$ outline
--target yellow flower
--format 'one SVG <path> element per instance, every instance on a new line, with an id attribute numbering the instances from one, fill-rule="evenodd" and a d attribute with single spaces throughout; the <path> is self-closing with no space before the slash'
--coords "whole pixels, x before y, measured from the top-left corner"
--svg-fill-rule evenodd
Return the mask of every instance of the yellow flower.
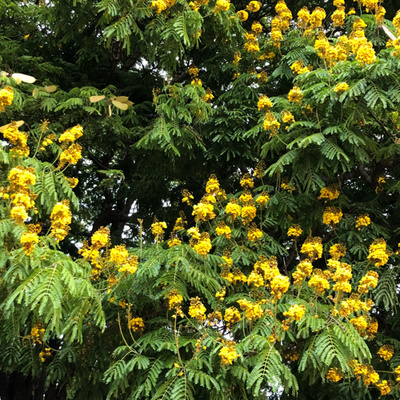
<path id="1" fill-rule="evenodd" d="M 302 233 L 303 232 L 299 224 L 293 224 L 289 229 L 287 233 L 288 236 L 295 237 L 299 237 Z"/>
<path id="2" fill-rule="evenodd" d="M 227 322 L 228 327 L 237 323 L 241 321 L 241 318 L 240 313 L 236 307 L 230 307 L 225 310 L 224 320 Z"/>
<path id="3" fill-rule="evenodd" d="M 217 0 L 216 5 L 213 11 L 214 13 L 218 13 L 220 11 L 225 11 L 229 10 L 230 6 L 230 4 L 229 0 Z"/>
<path id="4" fill-rule="evenodd" d="M 82 156 L 81 152 L 82 148 L 79 144 L 73 143 L 72 145 L 63 151 L 60 155 L 60 162 L 58 168 L 58 169 L 62 169 L 65 165 L 66 164 L 71 164 L 75 165 L 82 157 Z"/>
<path id="5" fill-rule="evenodd" d="M 322 243 L 322 239 L 319 237 L 313 237 L 309 236 L 306 240 L 302 246 L 300 251 L 301 253 L 306 255 L 310 260 L 314 260 L 322 257 L 322 249 L 323 251 Z"/>
<path id="6" fill-rule="evenodd" d="M 268 192 L 264 191 L 257 197 L 256 202 L 261 206 L 259 207 L 264 207 L 266 205 L 270 198 L 269 197 Z"/>
<path id="7" fill-rule="evenodd" d="M 151 230 L 153 235 L 155 236 L 156 242 L 162 241 L 163 236 L 165 232 L 164 229 L 168 228 L 166 222 L 162 221 L 158 221 L 156 218 L 154 222 L 151 226 Z"/>
<path id="8" fill-rule="evenodd" d="M 170 310 L 179 306 L 180 306 L 183 300 L 183 298 L 177 289 L 173 289 L 169 292 L 168 296 L 169 306 L 169 310 Z"/>
<path id="9" fill-rule="evenodd" d="M 330 288 L 330 285 L 328 281 L 325 277 L 323 273 L 320 269 L 316 269 L 310 279 L 308 285 L 309 287 L 313 287 L 316 291 L 317 293 L 322 294 L 328 289 Z"/>
<path id="10" fill-rule="evenodd" d="M 119 245 L 114 247 L 114 248 L 110 250 L 109 261 L 111 262 L 115 262 L 117 266 L 119 266 L 126 262 L 129 256 L 129 254 L 125 246 L 126 245 Z"/>
<path id="11" fill-rule="evenodd" d="M 83 135 L 83 130 L 82 126 L 78 125 L 77 125 L 69 129 L 62 134 L 58 139 L 60 143 L 65 142 L 69 142 L 73 143 L 74 142 Z"/>
<path id="12" fill-rule="evenodd" d="M 138 317 L 137 318 L 133 318 L 129 320 L 128 324 L 128 328 L 132 329 L 134 332 L 138 331 L 142 331 L 144 328 L 144 323 L 142 318 Z"/>
<path id="13" fill-rule="evenodd" d="M 297 266 L 295 271 L 293 273 L 294 282 L 293 283 L 294 285 L 301 284 L 307 276 L 310 276 L 312 272 L 313 267 L 311 263 L 307 260 L 302 260 Z"/>
<path id="14" fill-rule="evenodd" d="M 121 272 L 127 272 L 131 274 L 133 274 L 137 271 L 138 261 L 138 257 L 134 255 L 129 257 L 128 257 L 126 261 L 119 267 L 118 271 Z"/>
<path id="15" fill-rule="evenodd" d="M 41 231 L 41 227 L 39 224 L 33 225 L 35 224 L 30 224 L 28 225 L 27 226 L 27 231 L 22 234 L 21 237 L 20 241 L 23 246 L 24 251 L 26 255 L 29 255 L 33 253 L 34 247 L 39 241 L 38 233 Z"/>
<path id="16" fill-rule="evenodd" d="M 323 217 L 323 223 L 327 225 L 337 225 L 340 221 L 343 216 L 343 214 L 339 207 L 328 207 L 324 210 Z"/>
<path id="17" fill-rule="evenodd" d="M 253 223 L 251 227 L 249 229 L 247 235 L 249 240 L 253 242 L 257 241 L 258 240 L 263 236 L 263 232 L 259 229 L 258 230 L 257 226 Z M 245 208 L 244 206 L 243 209 Z"/>
<path id="18" fill-rule="evenodd" d="M 303 96 L 303 92 L 301 90 L 298 86 L 294 86 L 290 91 L 288 95 L 288 100 L 291 102 L 298 103 L 302 100 Z"/>
<path id="19" fill-rule="evenodd" d="M 358 288 L 358 292 L 364 294 L 368 292 L 370 288 L 376 288 L 378 283 L 378 280 L 379 276 L 377 272 L 373 271 L 368 271 L 366 275 L 365 276 L 361 278 Z"/>
<path id="20" fill-rule="evenodd" d="M 254 303 L 250 301 L 243 299 L 237 301 L 240 306 L 241 309 L 245 311 L 245 315 L 248 320 L 251 321 L 255 319 L 258 319 L 262 317 L 263 313 L 261 306 L 257 303 Z"/>
<path id="21" fill-rule="evenodd" d="M 72 219 L 72 215 L 69 208 L 69 201 L 63 201 L 58 203 L 54 207 L 50 216 L 51 224 L 51 233 L 56 239 L 60 241 L 64 239 L 67 235 L 70 229 L 69 225 Z"/>
<path id="22" fill-rule="evenodd" d="M 278 275 L 273 277 L 270 284 L 271 288 L 271 293 L 275 298 L 275 299 L 279 300 L 285 292 L 289 289 L 290 283 L 289 278 L 280 274 Z"/>
<path id="23" fill-rule="evenodd" d="M 246 189 L 252 188 L 254 186 L 254 182 L 252 178 L 249 173 L 245 173 L 243 177 L 240 182 L 240 185 Z"/>
<path id="24" fill-rule="evenodd" d="M 234 342 L 230 342 L 227 346 L 222 347 L 218 355 L 221 356 L 221 364 L 223 365 L 227 365 L 227 364 L 231 365 L 234 360 L 238 357 L 237 352 L 236 354 L 235 344 Z"/>
<path id="25" fill-rule="evenodd" d="M 199 73 L 199 69 L 194 65 L 192 64 L 189 68 L 189 74 L 193 77 L 197 77 Z"/>
<path id="26" fill-rule="evenodd" d="M 366 226 L 370 225 L 371 221 L 369 215 L 367 214 L 365 214 L 358 217 L 356 223 L 356 228 L 358 228 L 358 230 L 361 230 L 362 227 L 366 227 Z"/>
<path id="27" fill-rule="evenodd" d="M 106 246 L 109 242 L 110 238 L 110 232 L 108 228 L 107 228 L 102 227 L 98 230 L 92 235 L 91 242 L 94 249 L 99 249 Z"/>
<path id="28" fill-rule="evenodd" d="M 350 322 L 357 330 L 360 334 L 361 333 L 367 329 L 368 325 L 367 321 L 366 321 L 364 316 L 358 316 L 360 317 L 350 319 Z"/>
<path id="29" fill-rule="evenodd" d="M 251 12 L 258 12 L 261 7 L 261 3 L 258 1 L 251 1 L 246 7 L 247 10 Z"/>
<path id="30" fill-rule="evenodd" d="M 326 379 L 333 381 L 331 382 L 336 382 L 340 381 L 343 377 L 343 375 L 342 371 L 338 368 L 331 368 L 328 372 L 326 376 Z"/>
<path id="31" fill-rule="evenodd" d="M 191 298 L 189 310 L 189 316 L 201 322 L 205 320 L 205 315 L 206 309 L 205 307 L 200 300 L 199 297 L 194 297 L 196 298 Z"/>
<path id="32" fill-rule="evenodd" d="M 338 189 L 337 185 L 330 185 L 332 186 L 325 187 L 320 190 L 320 197 L 319 195 L 318 199 L 330 200 L 333 200 L 338 198 L 340 193 Z"/>
<path id="33" fill-rule="evenodd" d="M 381 347 L 380 348 L 377 353 L 380 357 L 382 359 L 386 361 L 388 361 L 393 357 L 394 351 L 393 346 L 391 345 L 385 345 Z"/>
<path id="34" fill-rule="evenodd" d="M 252 31 L 256 33 L 256 34 L 260 34 L 262 31 L 262 26 L 259 22 L 255 21 L 255 23 L 254 21 L 251 27 Z"/>
<path id="35" fill-rule="evenodd" d="M 209 253 L 212 248 L 212 246 L 210 238 L 208 233 L 207 232 L 203 232 L 197 242 L 193 244 L 193 247 L 196 252 L 200 255 L 205 256 Z"/>
<path id="36" fill-rule="evenodd" d="M 283 311 L 283 315 L 297 321 L 301 321 L 304 316 L 306 309 L 304 305 L 301 305 L 295 304 L 291 306 L 288 311 L 284 312 Z"/>
<path id="37" fill-rule="evenodd" d="M 196 205 L 194 205 L 192 215 L 196 216 L 195 217 L 195 221 L 197 222 L 201 220 L 204 221 L 208 221 L 215 218 L 217 216 L 216 215 L 213 210 L 214 210 L 214 206 L 212 205 L 213 204 L 200 202 Z"/>
<path id="38" fill-rule="evenodd" d="M 14 96 L 13 88 L 9 86 L 3 87 L 5 88 L 0 89 L 0 113 L 5 111 L 5 107 L 11 105 L 13 100 Z"/>
<path id="39" fill-rule="evenodd" d="M 232 198 L 230 202 L 226 205 L 225 211 L 228 216 L 230 217 L 231 221 L 235 220 L 241 213 L 241 208 L 239 204 L 238 205 L 238 201 L 236 198 Z"/>
<path id="40" fill-rule="evenodd" d="M 219 220 L 218 225 L 216 228 L 216 232 L 218 236 L 225 235 L 226 238 L 229 239 L 231 238 L 231 231 L 230 227 L 226 225 L 224 221 L 220 221 Z"/>
<path id="41" fill-rule="evenodd" d="M 238 18 L 239 16 L 240 21 L 244 22 L 245 21 L 248 19 L 248 12 L 244 10 L 241 10 L 237 12 Z"/>
<path id="42" fill-rule="evenodd" d="M 388 261 L 389 257 L 389 253 L 386 248 L 386 243 L 384 239 L 377 239 L 370 245 L 369 250 L 368 260 L 374 263 L 375 267 L 379 267 L 385 265 Z"/>
<path id="43" fill-rule="evenodd" d="M 349 86 L 346 82 L 341 82 L 339 83 L 335 86 L 334 91 L 335 92 L 343 93 L 344 91 L 348 90 Z"/>
<path id="44" fill-rule="evenodd" d="M 186 189 L 185 188 L 182 192 L 182 197 L 183 195 L 182 202 L 188 203 L 186 204 L 190 205 L 191 204 L 191 200 L 194 199 L 193 195 Z"/>

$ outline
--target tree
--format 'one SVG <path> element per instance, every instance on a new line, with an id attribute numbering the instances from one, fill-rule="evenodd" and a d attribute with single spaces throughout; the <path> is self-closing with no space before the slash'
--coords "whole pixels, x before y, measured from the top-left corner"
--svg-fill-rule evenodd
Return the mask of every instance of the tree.
<path id="1" fill-rule="evenodd" d="M 386 11 L 375 1 L 359 0 L 356 11 L 340 0 L 328 5 L 316 1 L 308 11 L 301 2 L 268 4 L 226 1 L 90 1 L 18 2 L 0 1 L 2 16 L 0 105 L 3 139 L 1 151 L 0 292 L 0 399 L 260 399 L 264 398 L 351 399 L 399 397 L 400 369 L 398 322 L 399 272 L 399 184 L 400 16 L 389 2 Z"/>

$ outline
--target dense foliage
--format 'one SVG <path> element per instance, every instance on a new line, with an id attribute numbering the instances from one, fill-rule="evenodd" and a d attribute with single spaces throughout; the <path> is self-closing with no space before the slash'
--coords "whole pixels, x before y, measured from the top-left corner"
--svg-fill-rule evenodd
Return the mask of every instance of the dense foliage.
<path id="1" fill-rule="evenodd" d="M 400 189 L 400 14 L 392 5 L 372 0 L 320 2 L 273 2 L 141 0 L 0 1 L 2 24 L 0 31 L 0 114 L 2 141 L 0 152 L 0 399 L 239 399 L 352 399 L 400 397 L 399 277 Z"/>

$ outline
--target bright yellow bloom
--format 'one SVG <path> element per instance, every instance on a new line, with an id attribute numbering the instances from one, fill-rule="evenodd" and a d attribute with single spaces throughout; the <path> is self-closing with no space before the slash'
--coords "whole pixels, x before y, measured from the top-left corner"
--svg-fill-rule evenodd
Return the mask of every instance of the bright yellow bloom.
<path id="1" fill-rule="evenodd" d="M 94 249 L 99 249 L 106 246 L 109 242 L 110 238 L 110 232 L 108 228 L 101 227 L 101 228 L 94 233 L 91 239 L 91 242 Z"/>
<path id="2" fill-rule="evenodd" d="M 239 310 L 235 307 L 230 307 L 225 310 L 224 320 L 227 322 L 228 327 L 237 323 L 241 321 L 241 318 Z"/>
<path id="3" fill-rule="evenodd" d="M 189 74 L 193 77 L 197 77 L 199 73 L 199 69 L 194 65 L 192 64 L 189 68 L 188 73 L 189 71 Z"/>
<path id="4" fill-rule="evenodd" d="M 238 205 L 238 201 L 236 198 L 232 198 L 230 202 L 226 205 L 225 211 L 228 216 L 230 217 L 231 221 L 234 221 L 237 217 L 241 215 L 241 208 L 239 204 Z"/>
<path id="5" fill-rule="evenodd" d="M 129 254 L 127 250 L 125 245 L 118 245 L 111 249 L 110 252 L 109 259 L 111 262 L 115 262 L 117 266 L 119 266 L 126 262 L 129 256 Z"/>
<path id="6" fill-rule="evenodd" d="M 39 224 L 33 225 L 35 224 L 31 224 L 27 225 L 27 231 L 22 234 L 21 237 L 20 241 L 23 246 L 24 251 L 26 255 L 29 255 L 33 253 L 34 247 L 39 241 L 38 232 L 39 234 L 41 230 L 41 226 Z"/>
<path id="7" fill-rule="evenodd" d="M 205 320 L 205 315 L 206 309 L 205 307 L 200 300 L 199 297 L 194 297 L 196 298 L 191 298 L 189 310 L 189 316 L 201 322 Z"/>
<path id="8" fill-rule="evenodd" d="M 230 4 L 229 0 L 217 0 L 216 5 L 213 11 L 214 13 L 218 13 L 220 11 L 225 11 L 229 10 L 230 6 Z"/>
<path id="9" fill-rule="evenodd" d="M 60 162 L 58 168 L 58 169 L 62 169 L 66 164 L 71 164 L 75 165 L 82 157 L 81 150 L 82 152 L 82 148 L 79 144 L 73 143 L 72 145 L 63 151 L 60 155 Z"/>
<path id="10" fill-rule="evenodd" d="M 334 89 L 334 92 L 342 93 L 347 90 L 348 90 L 349 86 L 346 82 L 341 82 L 337 84 Z"/>
<path id="11" fill-rule="evenodd" d="M 327 225 L 337 225 L 340 221 L 343 216 L 343 214 L 339 207 L 328 207 L 324 210 L 323 217 L 323 223 Z"/>
<path id="12" fill-rule="evenodd" d="M 239 16 L 240 21 L 244 22 L 245 21 L 248 19 L 248 12 L 244 10 L 241 10 L 237 12 L 238 18 Z"/>
<path id="13" fill-rule="evenodd" d="M 388 261 L 389 257 L 389 253 L 386 248 L 386 243 L 384 239 L 377 239 L 370 245 L 369 250 L 368 260 L 374 263 L 375 267 L 379 267 L 385 265 Z"/>
<path id="14" fill-rule="evenodd" d="M 260 95 L 257 105 L 259 111 L 267 111 L 274 106 L 271 100 L 265 95 Z"/>
<path id="15" fill-rule="evenodd" d="M 301 90 L 298 86 L 294 86 L 290 91 L 288 95 L 288 100 L 291 102 L 298 103 L 302 100 L 303 96 L 303 92 Z"/>
<path id="16" fill-rule="evenodd" d="M 289 229 L 287 232 L 287 235 L 293 237 L 299 237 L 303 232 L 299 224 L 293 224 Z"/>
<path id="17" fill-rule="evenodd" d="M 216 228 L 216 232 L 218 236 L 225 235 L 226 238 L 229 239 L 231 238 L 231 231 L 230 227 L 226 225 L 224 221 L 220 221 L 219 220 L 218 225 Z"/>
<path id="18" fill-rule="evenodd" d="M 168 296 L 169 306 L 169 310 L 170 310 L 179 306 L 180 306 L 183 301 L 183 297 L 182 296 L 178 291 L 177 289 L 173 289 L 169 292 Z"/>
<path id="19" fill-rule="evenodd" d="M 13 100 L 14 96 L 13 88 L 9 86 L 3 87 L 5 88 L 0 89 L 0 113 L 5 111 L 5 107 L 11 105 Z"/>
<path id="20" fill-rule="evenodd" d="M 330 185 L 332 186 L 325 187 L 320 190 L 320 197 L 319 195 L 318 199 L 330 200 L 333 200 L 338 198 L 340 193 L 338 189 L 337 185 Z"/>
<path id="21" fill-rule="evenodd" d="M 254 303 L 250 301 L 243 299 L 237 301 L 240 306 L 241 309 L 245 311 L 245 315 L 248 320 L 250 321 L 261 318 L 263 314 L 262 308 L 261 307 L 258 303 Z"/>
<path id="22" fill-rule="evenodd" d="M 138 257 L 134 255 L 130 256 L 129 256 L 125 262 L 119 267 L 118 271 L 121 272 L 128 272 L 129 274 L 133 274 L 137 271 L 138 261 Z"/>
<path id="23" fill-rule="evenodd" d="M 306 240 L 302 246 L 300 251 L 301 253 L 306 255 L 308 259 L 313 260 L 315 260 L 322 257 L 323 246 L 322 245 L 322 239 L 319 237 L 313 237 L 309 236 Z"/>
<path id="24" fill-rule="evenodd" d="M 258 12 L 261 7 L 261 3 L 258 1 L 251 1 L 246 7 L 247 10 L 251 12 Z"/>
<path id="25" fill-rule="evenodd" d="M 182 192 L 182 197 L 183 195 L 182 202 L 186 202 L 189 206 L 191 204 L 191 200 L 194 199 L 193 195 L 186 189 L 185 188 Z"/>
<path id="26" fill-rule="evenodd" d="M 394 349 L 392 345 L 385 345 L 381 347 L 380 348 L 377 353 L 380 357 L 382 359 L 386 361 L 388 361 L 392 358 L 394 353 Z"/>
<path id="27" fill-rule="evenodd" d="M 333 381 L 331 382 L 336 382 L 340 381 L 343 377 L 343 375 L 342 371 L 338 368 L 331 368 L 328 372 L 326 376 L 326 379 Z"/>
<path id="28" fill-rule="evenodd" d="M 69 142 L 73 143 L 74 142 L 83 135 L 83 130 L 82 126 L 78 125 L 77 125 L 73 127 L 64 132 L 59 138 L 58 140 L 60 143 L 65 142 Z"/>
<path id="29" fill-rule="evenodd" d="M 350 322 L 357 330 L 360 334 L 361 333 L 367 329 L 368 325 L 368 324 L 364 316 L 358 316 L 360 317 L 350 319 Z"/>
<path id="30" fill-rule="evenodd" d="M 265 285 L 264 279 L 263 278 L 260 273 L 259 273 L 256 271 L 252 271 L 247 280 L 247 283 L 249 286 L 252 285 L 257 288 L 257 287 L 261 287 Z"/>
<path id="31" fill-rule="evenodd" d="M 219 181 L 218 180 L 215 174 L 211 174 L 213 175 L 210 175 L 209 179 L 206 185 L 206 192 L 210 194 L 216 194 L 220 189 Z"/>
<path id="32" fill-rule="evenodd" d="M 358 288 L 358 292 L 364 294 L 368 292 L 370 288 L 376 288 L 378 283 L 378 280 L 379 276 L 377 272 L 373 271 L 368 271 L 366 275 L 365 276 L 361 278 Z"/>
<path id="33" fill-rule="evenodd" d="M 212 248 L 212 246 L 210 238 L 208 233 L 207 232 L 203 232 L 197 242 L 193 244 L 193 247 L 196 252 L 200 255 L 205 256 L 209 253 Z"/>
<path id="34" fill-rule="evenodd" d="M 301 284 L 307 276 L 310 276 L 313 268 L 312 263 L 307 260 L 302 260 L 297 266 L 295 271 L 293 273 L 294 282 L 293 283 L 294 285 Z"/>
<path id="35" fill-rule="evenodd" d="M 366 227 L 366 226 L 370 225 L 371 221 L 369 215 L 367 214 L 365 214 L 358 217 L 356 223 L 356 228 L 358 228 L 358 230 L 361 230 L 362 227 Z"/>
<path id="36" fill-rule="evenodd" d="M 129 320 L 128 324 L 128 328 L 132 329 L 134 332 L 141 331 L 144 329 L 144 323 L 142 318 L 138 317 L 137 318 L 133 318 Z"/>
<path id="37" fill-rule="evenodd" d="M 258 240 L 263 236 L 263 232 L 259 229 L 258 230 L 257 226 L 253 223 L 251 227 L 249 229 L 247 235 L 249 240 L 253 242 L 257 241 Z M 245 208 L 244 206 L 243 209 Z"/>
<path id="38" fill-rule="evenodd" d="M 257 197 L 256 202 L 261 206 L 259 207 L 264 207 L 266 205 L 270 198 L 269 197 L 268 192 L 264 191 Z"/>
<path id="39" fill-rule="evenodd" d="M 64 239 L 67 235 L 70 229 L 69 226 L 72 220 L 72 215 L 69 208 L 69 201 L 63 201 L 58 203 L 54 207 L 50 216 L 51 224 L 51 233 L 56 239 L 60 241 Z"/>
<path id="40" fill-rule="evenodd" d="M 319 294 L 323 294 L 326 290 L 330 288 L 330 285 L 324 274 L 320 269 L 316 269 L 313 273 L 309 281 L 308 285 L 309 287 L 313 287 Z"/>
<path id="41" fill-rule="evenodd" d="M 227 365 L 227 364 L 231 365 L 234 360 L 238 357 L 235 347 L 235 343 L 234 342 L 230 342 L 227 346 L 222 347 L 218 355 L 221 356 L 221 364 L 223 365 Z"/>
<path id="42" fill-rule="evenodd" d="M 197 222 L 201 220 L 204 221 L 208 221 L 215 218 L 216 215 L 213 210 L 214 210 L 214 206 L 212 204 L 200 202 L 196 205 L 194 205 L 192 215 L 196 216 L 195 217 L 195 221 Z"/>
<path id="43" fill-rule="evenodd" d="M 283 315 L 297 321 L 301 321 L 303 319 L 306 309 L 304 305 L 301 305 L 295 304 L 291 306 L 288 311 L 284 312 L 283 311 Z"/>

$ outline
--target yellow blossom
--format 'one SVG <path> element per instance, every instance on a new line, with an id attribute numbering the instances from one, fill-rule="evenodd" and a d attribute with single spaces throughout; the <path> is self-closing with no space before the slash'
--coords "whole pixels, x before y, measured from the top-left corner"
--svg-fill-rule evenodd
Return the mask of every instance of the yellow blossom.
<path id="1" fill-rule="evenodd" d="M 362 277 L 359 283 L 358 290 L 358 292 L 363 294 L 368 293 L 369 289 L 372 288 L 376 288 L 378 283 L 378 280 L 379 276 L 377 272 L 373 271 L 368 271 L 366 275 Z"/>
<path id="2" fill-rule="evenodd" d="M 388 361 L 392 358 L 394 353 L 394 349 L 392 345 L 385 345 L 381 347 L 380 348 L 377 353 L 382 360 Z"/>
<path id="3" fill-rule="evenodd" d="M 13 88 L 9 86 L 3 87 L 5 88 L 0 89 L 0 113 L 5 111 L 5 107 L 11 105 L 13 100 L 14 96 Z"/>
<path id="4" fill-rule="evenodd" d="M 369 215 L 367 214 L 365 214 L 358 217 L 356 223 L 356 228 L 358 228 L 358 230 L 361 230 L 362 227 L 366 227 L 366 226 L 370 225 L 371 221 Z"/>
<path id="5" fill-rule="evenodd" d="M 261 3 L 258 1 L 251 1 L 246 7 L 247 10 L 251 12 L 258 12 L 261 7 Z"/>
<path id="6" fill-rule="evenodd" d="M 240 21 L 244 22 L 245 21 L 248 19 L 248 12 L 244 10 L 241 10 L 237 12 L 238 18 L 239 16 Z"/>
<path id="7" fill-rule="evenodd" d="M 190 317 L 191 317 L 201 322 L 205 320 L 205 315 L 206 309 L 205 307 L 200 300 L 199 297 L 194 297 L 196 298 L 191 298 L 190 302 L 189 313 Z"/>
<path id="8" fill-rule="evenodd" d="M 338 189 L 337 185 L 330 185 L 332 186 L 325 187 L 320 190 L 320 195 L 318 198 L 318 199 L 329 200 L 334 200 L 338 198 L 340 193 Z"/>
<path id="9" fill-rule="evenodd" d="M 302 100 L 303 96 L 303 92 L 301 90 L 298 86 L 294 86 L 290 91 L 288 95 L 288 100 L 291 102 L 298 103 Z"/>
<path id="10" fill-rule="evenodd" d="M 236 307 L 230 307 L 225 310 L 224 320 L 227 322 L 228 327 L 229 327 L 241 321 L 241 318 L 240 313 Z"/>
<path id="11" fill-rule="evenodd" d="M 64 132 L 58 139 L 60 143 L 65 142 L 69 142 L 73 143 L 74 142 L 83 135 L 83 130 L 82 126 L 78 125 L 77 125 L 73 127 Z"/>
<path id="12" fill-rule="evenodd" d="M 299 237 L 303 232 L 299 224 L 294 224 L 288 229 L 287 234 L 288 236 L 295 237 Z"/>
<path id="13" fill-rule="evenodd" d="M 297 321 L 301 321 L 303 319 L 306 309 L 304 305 L 301 305 L 295 304 L 291 306 L 288 311 L 284 312 L 283 311 L 283 315 Z"/>
<path id="14" fill-rule="evenodd" d="M 386 248 L 386 243 L 384 239 L 377 239 L 370 245 L 369 250 L 368 260 L 374 263 L 375 267 L 379 267 L 385 265 L 388 261 L 389 257 L 389 253 Z"/>
<path id="15" fill-rule="evenodd" d="M 337 84 L 334 89 L 334 92 L 341 93 L 342 93 L 347 90 L 348 90 L 349 86 L 346 82 L 341 82 Z"/>
<path id="16" fill-rule="evenodd" d="M 58 203 L 54 207 L 50 216 L 51 224 L 51 233 L 56 239 L 60 241 L 64 239 L 67 235 L 70 229 L 69 225 L 72 219 L 72 215 L 69 208 L 69 201 L 63 201 Z"/>
<path id="17" fill-rule="evenodd" d="M 343 214 L 339 207 L 328 207 L 324 209 L 323 218 L 323 223 L 327 225 L 337 225 L 340 221 L 343 216 Z"/>
<path id="18" fill-rule="evenodd" d="M 224 221 L 219 221 L 217 226 L 216 228 L 216 232 L 218 236 L 225 235 L 226 238 L 229 239 L 231 238 L 231 231 L 230 227 L 226 225 Z"/>
<path id="19" fill-rule="evenodd" d="M 331 382 L 336 382 L 340 381 L 343 377 L 343 375 L 342 371 L 338 368 L 331 368 L 328 372 L 326 376 L 326 379 L 333 381 Z"/>
<path id="20" fill-rule="evenodd" d="M 114 262 L 118 266 L 119 266 L 126 262 L 129 256 L 129 254 L 125 246 L 126 245 L 118 245 L 111 249 L 110 252 L 109 258 L 110 262 Z"/>
<path id="21" fill-rule="evenodd" d="M 134 332 L 141 331 L 144 329 L 144 323 L 142 318 L 138 317 L 137 318 L 133 318 L 129 320 L 128 325 L 128 327 L 134 331 Z"/>
<path id="22" fill-rule="evenodd" d="M 223 365 L 227 365 L 227 364 L 231 365 L 233 362 L 238 356 L 236 351 L 235 344 L 234 342 L 230 342 L 227 346 L 222 347 L 218 355 L 221 356 L 221 364 Z"/>

